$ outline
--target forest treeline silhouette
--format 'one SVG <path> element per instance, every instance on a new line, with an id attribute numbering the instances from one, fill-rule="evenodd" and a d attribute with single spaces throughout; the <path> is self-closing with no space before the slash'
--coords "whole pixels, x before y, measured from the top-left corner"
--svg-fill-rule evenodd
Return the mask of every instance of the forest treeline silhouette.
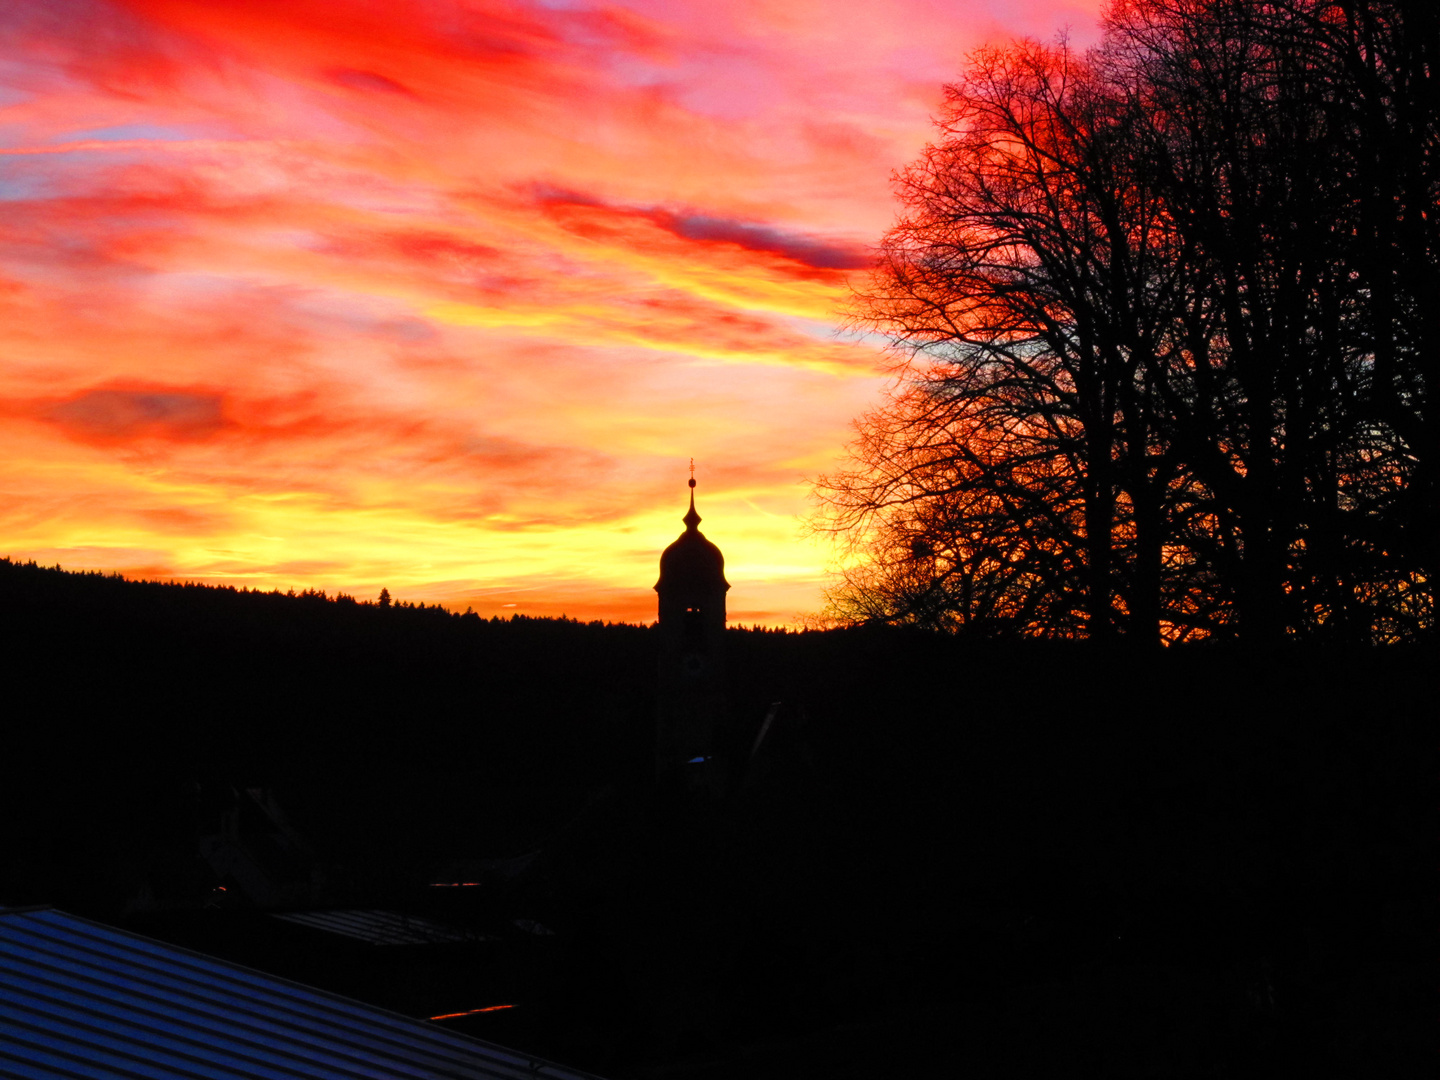
<path id="1" fill-rule="evenodd" d="M 979 51 L 947 94 L 936 142 L 895 178 L 903 213 L 881 243 L 877 267 L 853 297 L 852 324 L 889 337 L 898 380 L 883 405 L 859 421 L 851 468 L 818 479 L 816 529 L 836 533 L 854 557 L 829 599 L 836 616 L 997 634 L 1177 642 L 1212 636 L 1266 644 L 1293 637 L 1348 645 L 1408 640 L 1434 634 L 1437 503 L 1434 383 L 1440 346 L 1440 19 L 1434 5 L 1402 0 L 1117 0 L 1108 7 L 1101 44 L 1086 52 L 1028 41 Z"/>
<path id="2" fill-rule="evenodd" d="M 120 579 L 0 560 L 0 654 L 6 666 L 6 739 L 0 772 L 0 904 L 47 904 L 121 924 L 200 926 L 221 879 L 198 853 L 246 788 L 270 791 L 314 851 L 321 906 L 430 912 L 496 932 L 525 917 L 557 931 L 548 960 L 523 953 L 527 988 L 518 1000 L 538 1052 L 613 1075 L 632 1075 L 669 997 L 708 994 L 723 1038 L 747 1046 L 812 1035 L 816 1055 L 872 1047 L 871 1075 L 890 1075 L 897 1057 L 924 1073 L 961 1056 L 989 1073 L 1063 1075 L 1076 1055 L 1103 1062 L 1143 1029 L 1156 1062 L 1208 1061 L 1198 1075 L 1366 1073 L 1367 1062 L 1430 1054 L 1413 1010 L 1357 1006 L 1369 997 L 1401 1003 L 1428 979 L 1424 859 L 1434 758 L 1430 661 L 1423 649 L 1254 649 L 1217 642 L 1168 649 L 1145 662 L 1088 641 L 1001 642 L 886 625 L 801 633 L 726 631 L 730 712 L 740 753 L 748 752 L 773 701 L 786 703 L 747 790 L 713 826 L 644 810 L 653 776 L 658 637 L 654 627 L 460 616 L 436 608 Z M 537 853 L 534 872 L 499 891 L 427 888 L 444 867 Z M 731 1076 L 797 1075 L 793 1058 L 746 1058 Z M 873 1040 L 828 1034 L 884 1021 Z"/>

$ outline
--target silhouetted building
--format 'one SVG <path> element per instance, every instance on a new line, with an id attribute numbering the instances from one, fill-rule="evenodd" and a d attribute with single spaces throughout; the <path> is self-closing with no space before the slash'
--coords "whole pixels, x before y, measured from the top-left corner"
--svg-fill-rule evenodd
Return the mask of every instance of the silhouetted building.
<path id="1" fill-rule="evenodd" d="M 270 790 L 262 788 L 228 789 L 228 800 L 219 810 L 216 830 L 200 837 L 200 853 L 219 883 L 209 902 L 266 908 L 303 906 L 315 901 L 317 877 L 315 862 L 306 842 L 290 824 Z"/>
<path id="2" fill-rule="evenodd" d="M 693 476 L 689 510 L 683 519 L 687 530 L 662 553 L 657 584 L 660 649 L 657 706 L 656 768 L 658 781 L 717 791 L 723 787 L 723 762 L 715 758 L 725 711 L 723 648 L 728 584 L 725 579 L 723 553 L 697 529 L 701 519 L 695 508 Z"/>

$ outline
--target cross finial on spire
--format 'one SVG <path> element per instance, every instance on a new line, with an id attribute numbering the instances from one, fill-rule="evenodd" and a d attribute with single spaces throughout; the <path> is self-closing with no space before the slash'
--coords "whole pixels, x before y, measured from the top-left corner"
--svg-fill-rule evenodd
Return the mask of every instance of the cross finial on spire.
<path id="1" fill-rule="evenodd" d="M 687 485 L 691 488 L 690 497 L 690 504 L 689 509 L 683 520 L 687 527 L 687 531 L 695 531 L 701 519 L 696 511 L 694 503 L 694 491 L 696 484 L 694 477 L 694 459 L 690 458 L 690 469 L 691 475 Z"/>

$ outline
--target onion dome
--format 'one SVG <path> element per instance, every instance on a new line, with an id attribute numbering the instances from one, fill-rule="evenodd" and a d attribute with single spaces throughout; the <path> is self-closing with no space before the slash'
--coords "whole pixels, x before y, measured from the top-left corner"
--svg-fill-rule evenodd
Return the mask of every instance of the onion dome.
<path id="1" fill-rule="evenodd" d="M 656 591 L 706 592 L 716 590 L 727 591 L 730 587 L 724 576 L 724 558 L 718 547 L 706 539 L 698 529 L 701 518 L 695 509 L 694 498 L 695 479 L 688 481 L 691 489 L 689 510 L 682 520 L 686 526 L 686 531 L 662 553 L 660 561 L 660 578 L 654 587 Z"/>

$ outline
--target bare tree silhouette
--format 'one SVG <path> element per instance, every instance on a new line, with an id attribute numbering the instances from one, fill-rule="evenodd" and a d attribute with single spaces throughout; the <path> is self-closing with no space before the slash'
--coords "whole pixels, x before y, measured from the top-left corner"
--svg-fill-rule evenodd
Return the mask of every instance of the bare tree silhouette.
<path id="1" fill-rule="evenodd" d="M 886 403 L 860 421 L 852 468 L 818 480 L 816 528 L 842 537 L 854 557 L 830 599 L 841 617 L 1143 642 L 1220 634 L 1273 643 L 1297 634 L 1351 642 L 1408 638 L 1433 627 L 1428 537 L 1435 501 L 1427 467 L 1427 344 L 1416 283 L 1435 279 L 1435 110 L 1426 111 L 1430 33 L 1397 5 L 1233 0 L 1135 0 L 1111 8 L 1103 45 L 1087 54 L 1026 42 L 976 53 L 937 121 L 941 138 L 896 178 L 904 214 L 883 240 L 875 272 L 854 297 L 853 323 L 890 337 L 897 379 Z M 1383 188 L 1365 161 L 1390 155 L 1407 181 Z M 1408 253 L 1378 268 L 1372 240 L 1381 232 Z M 1364 117 L 1377 108 L 1392 114 L 1379 137 Z M 1403 131 L 1432 152 L 1391 150 Z M 1406 93 L 1377 90 L 1378 72 Z M 1388 267 L 1414 265 L 1403 286 Z"/>

